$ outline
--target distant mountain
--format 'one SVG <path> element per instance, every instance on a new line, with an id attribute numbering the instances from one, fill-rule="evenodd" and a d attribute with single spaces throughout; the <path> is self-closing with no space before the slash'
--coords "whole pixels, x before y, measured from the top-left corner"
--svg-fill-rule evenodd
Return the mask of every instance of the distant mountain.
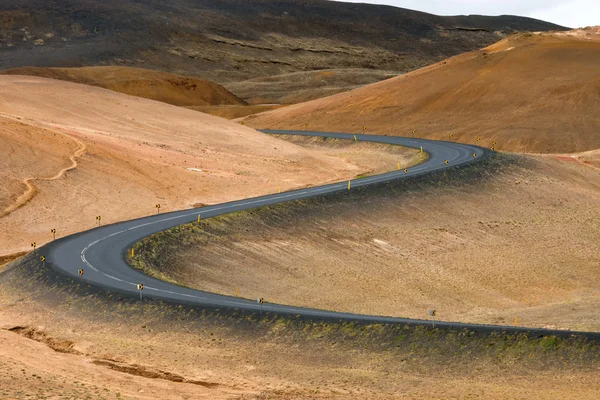
<path id="1" fill-rule="evenodd" d="M 459 141 L 495 148 L 502 151 L 542 153 L 575 153 L 600 149 L 600 121 L 598 115 L 600 93 L 600 30 L 587 29 L 576 31 L 536 34 L 526 33 L 516 34 L 484 49 L 465 53 L 410 73 L 344 93 L 282 108 L 270 112 L 247 117 L 246 124 L 253 127 L 277 129 L 302 129 L 307 122 L 313 130 L 326 131 L 361 132 L 365 125 L 368 132 L 404 136 L 413 135 L 430 139 Z"/>
<path id="2" fill-rule="evenodd" d="M 443 17 L 394 7 L 318 0 L 77 0 L 11 0 L 0 3 L 0 69 L 25 66 L 68 67 L 115 65 L 140 67 L 199 77 L 223 84 L 261 77 L 315 70 L 357 68 L 404 72 L 435 62 L 453 55 L 487 46 L 515 31 L 541 31 L 566 29 L 559 26 L 533 19 L 511 16 L 490 17 L 478 16 Z"/>

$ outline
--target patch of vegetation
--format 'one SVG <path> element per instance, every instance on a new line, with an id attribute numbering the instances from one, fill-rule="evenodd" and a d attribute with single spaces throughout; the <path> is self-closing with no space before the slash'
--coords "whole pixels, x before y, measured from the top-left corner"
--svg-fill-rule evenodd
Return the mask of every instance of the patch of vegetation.
<path id="1" fill-rule="evenodd" d="M 135 257 L 127 259 L 132 266 L 151 276 L 181 285 L 186 285 L 185 274 L 177 268 L 177 255 L 192 247 L 218 243 L 232 243 L 243 240 L 251 229 L 256 235 L 259 230 L 267 227 L 281 229 L 298 224 L 304 221 L 326 219 L 334 215 L 371 213 L 384 206 L 389 201 L 396 201 L 399 196 L 422 193 L 427 190 L 442 193 L 456 190 L 461 191 L 480 190 L 493 183 L 503 172 L 515 168 L 522 168 L 530 161 L 518 155 L 496 154 L 484 160 L 471 165 L 449 169 L 436 173 L 388 182 L 306 199 L 298 200 L 242 211 L 205 219 L 200 222 L 183 225 L 147 237 L 133 246 Z"/>
<path id="2" fill-rule="evenodd" d="M 556 370 L 594 368 L 600 363 L 600 335 L 596 335 L 596 339 L 567 334 L 552 334 L 500 331 L 491 332 L 486 329 L 457 329 L 418 324 L 385 324 L 369 322 L 353 322 L 330 319 L 306 318 L 296 315 L 282 315 L 265 312 L 261 315 L 256 311 L 240 309 L 221 309 L 217 307 L 173 303 L 147 298 L 142 301 L 134 294 L 103 290 L 64 276 L 56 272 L 48 264 L 44 269 L 31 254 L 0 275 L 3 298 L 12 297 L 16 299 L 27 293 L 28 299 L 60 311 L 62 315 L 86 319 L 95 325 L 110 324 L 115 321 L 129 325 L 132 332 L 140 329 L 158 332 L 198 332 L 218 340 L 233 338 L 251 343 L 257 339 L 293 345 L 300 344 L 311 351 L 326 347 L 339 351 L 375 352 L 424 373 L 433 365 L 454 367 L 459 364 L 472 366 L 467 370 L 475 372 L 476 365 L 491 365 L 497 368 L 531 368 L 535 370 Z"/>

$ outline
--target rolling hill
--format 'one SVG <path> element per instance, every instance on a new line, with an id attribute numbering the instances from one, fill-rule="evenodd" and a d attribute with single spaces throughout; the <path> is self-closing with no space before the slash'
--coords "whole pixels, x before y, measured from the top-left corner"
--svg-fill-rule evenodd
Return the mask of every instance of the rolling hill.
<path id="1" fill-rule="evenodd" d="M 369 171 L 352 161 L 305 148 L 223 119 L 163 103 L 126 95 L 97 87 L 37 77 L 0 75 L 0 145 L 2 157 L 0 172 L 0 256 L 30 250 L 29 243 L 35 241 L 40 245 L 52 239 L 51 229 L 56 228 L 58 237 L 93 227 L 96 223 L 95 216 L 100 215 L 104 224 L 155 213 L 155 204 L 160 203 L 162 211 L 203 206 L 201 205 L 274 192 L 321 182 L 346 179 Z"/>
<path id="2" fill-rule="evenodd" d="M 177 74 L 195 76 L 222 84 L 269 76 L 328 69 L 365 69 L 406 72 L 454 55 L 486 46 L 516 31 L 541 31 L 564 28 L 541 21 L 513 16 L 488 17 L 480 16 L 442 17 L 395 7 L 316 0 L 175 0 L 167 2 L 155 0 L 141 2 L 134 0 L 15 0 L 0 4 L 0 70 L 26 66 L 51 67 L 70 67 L 120 65 L 160 70 Z"/>
<path id="3" fill-rule="evenodd" d="M 246 121 L 250 126 L 258 127 L 303 129 L 306 122 L 312 130 L 359 132 L 366 126 L 368 132 L 408 136 L 414 129 L 419 137 L 448 140 L 454 140 L 490 146 L 496 141 L 498 150 L 543 153 L 566 153 L 581 152 L 600 148 L 600 122 L 597 117 L 600 103 L 600 35 L 596 27 L 585 30 L 562 33 L 517 34 L 481 50 L 466 53 L 410 73 L 348 92 L 248 117 Z"/>
<path id="4" fill-rule="evenodd" d="M 10 75 L 25 75 L 56 79 L 96 86 L 134 96 L 160 101 L 174 105 L 190 107 L 224 105 L 245 105 L 245 103 L 223 87 L 213 82 L 152 70 L 137 68 L 117 66 L 109 66 L 107 67 L 58 68 L 26 67 L 11 69 L 0 73 Z"/>

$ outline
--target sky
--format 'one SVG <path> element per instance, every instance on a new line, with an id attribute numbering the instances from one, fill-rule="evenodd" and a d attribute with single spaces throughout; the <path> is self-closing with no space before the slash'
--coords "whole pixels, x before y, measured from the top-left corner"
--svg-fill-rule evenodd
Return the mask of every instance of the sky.
<path id="1" fill-rule="evenodd" d="M 493 15 L 500 15 L 505 14 L 531 17 L 573 28 L 600 25 L 600 0 L 342 0 L 348 2 L 363 3 L 384 4 L 441 15 L 466 15 L 470 14 Z"/>

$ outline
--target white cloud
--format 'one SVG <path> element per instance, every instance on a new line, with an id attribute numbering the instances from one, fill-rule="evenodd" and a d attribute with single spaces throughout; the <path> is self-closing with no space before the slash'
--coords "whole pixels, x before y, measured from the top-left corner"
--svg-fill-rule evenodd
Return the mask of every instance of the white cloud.
<path id="1" fill-rule="evenodd" d="M 345 0 L 350 2 L 363 3 L 385 4 L 415 10 L 423 11 L 439 15 L 467 15 L 471 14 L 494 15 L 511 14 L 536 18 L 570 27 L 579 27 L 593 25 L 600 25 L 600 0 L 505 0 L 501 1 L 495 0 L 371 0 Z"/>

